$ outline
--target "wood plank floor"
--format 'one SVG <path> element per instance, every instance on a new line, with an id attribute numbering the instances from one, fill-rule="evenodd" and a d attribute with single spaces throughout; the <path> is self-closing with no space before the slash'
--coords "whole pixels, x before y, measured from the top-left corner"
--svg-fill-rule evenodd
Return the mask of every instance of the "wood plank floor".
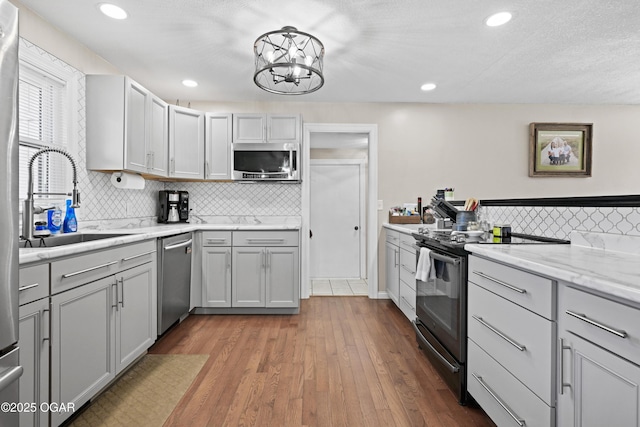
<path id="1" fill-rule="evenodd" d="M 418 348 L 410 323 L 390 300 L 371 300 L 365 297 L 316 297 L 301 301 L 300 315 L 241 316 L 237 315 L 192 315 L 168 333 L 150 349 L 150 353 L 210 354 L 209 359 L 164 426 L 342 426 L 346 427 L 365 426 L 495 426 L 480 408 L 460 405 Z"/>

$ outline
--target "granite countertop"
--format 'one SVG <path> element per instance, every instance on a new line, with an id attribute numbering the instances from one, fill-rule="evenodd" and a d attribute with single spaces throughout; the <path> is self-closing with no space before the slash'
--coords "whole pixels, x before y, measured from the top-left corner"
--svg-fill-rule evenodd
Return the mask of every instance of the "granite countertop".
<path id="1" fill-rule="evenodd" d="M 612 235 L 601 233 L 572 232 L 570 245 L 539 244 L 533 245 L 504 245 L 470 244 L 465 245 L 465 249 L 475 254 L 539 274 L 550 277 L 623 300 L 640 306 L 640 237 Z"/>
<path id="2" fill-rule="evenodd" d="M 52 259 L 70 255 L 83 253 L 94 250 L 103 249 L 136 242 L 188 232 L 214 230 L 299 230 L 301 226 L 301 217 L 269 217 L 265 218 L 247 217 L 231 217 L 225 218 L 217 217 L 201 220 L 197 223 L 159 224 L 147 226 L 138 226 L 130 224 L 121 224 L 119 228 L 105 228 L 101 229 L 93 228 L 84 229 L 78 233 L 86 232 L 93 234 L 100 233 L 113 234 L 122 233 L 122 236 L 48 248 L 19 248 L 19 263 L 24 264 Z"/>

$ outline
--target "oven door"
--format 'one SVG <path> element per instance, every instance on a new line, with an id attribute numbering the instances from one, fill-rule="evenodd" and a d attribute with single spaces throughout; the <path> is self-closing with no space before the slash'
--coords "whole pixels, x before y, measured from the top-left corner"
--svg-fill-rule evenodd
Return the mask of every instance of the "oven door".
<path id="1" fill-rule="evenodd" d="M 460 362 L 465 363 L 464 342 L 466 338 L 466 313 L 464 308 L 466 301 L 466 256 L 462 256 L 443 253 L 432 249 L 429 255 L 432 267 L 436 272 L 431 274 L 426 281 L 416 280 L 416 311 L 417 317 L 421 322 L 446 349 Z"/>

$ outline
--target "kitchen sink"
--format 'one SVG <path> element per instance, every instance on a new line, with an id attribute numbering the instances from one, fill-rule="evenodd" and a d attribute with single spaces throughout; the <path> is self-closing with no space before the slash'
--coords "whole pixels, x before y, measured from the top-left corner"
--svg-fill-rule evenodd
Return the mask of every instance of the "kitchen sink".
<path id="1" fill-rule="evenodd" d="M 55 236 L 51 236 L 42 238 L 34 238 L 32 242 L 32 248 L 49 248 L 62 246 L 79 243 L 105 239 L 126 236 L 131 235 L 128 233 L 114 233 L 110 234 L 104 233 L 75 233 L 71 234 L 67 234 Z M 20 247 L 31 247 L 24 240 L 20 240 Z"/>

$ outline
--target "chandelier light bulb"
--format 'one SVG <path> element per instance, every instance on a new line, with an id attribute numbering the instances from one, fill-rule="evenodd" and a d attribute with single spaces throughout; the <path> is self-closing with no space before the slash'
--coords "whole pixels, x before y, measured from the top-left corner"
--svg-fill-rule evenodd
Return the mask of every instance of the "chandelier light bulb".
<path id="1" fill-rule="evenodd" d="M 267 51 L 264 55 L 268 63 L 272 63 L 274 62 L 274 58 L 275 56 L 274 51 Z"/>
<path id="2" fill-rule="evenodd" d="M 304 61 L 305 65 L 310 66 L 313 64 L 313 57 L 309 55 L 305 57 Z"/>

